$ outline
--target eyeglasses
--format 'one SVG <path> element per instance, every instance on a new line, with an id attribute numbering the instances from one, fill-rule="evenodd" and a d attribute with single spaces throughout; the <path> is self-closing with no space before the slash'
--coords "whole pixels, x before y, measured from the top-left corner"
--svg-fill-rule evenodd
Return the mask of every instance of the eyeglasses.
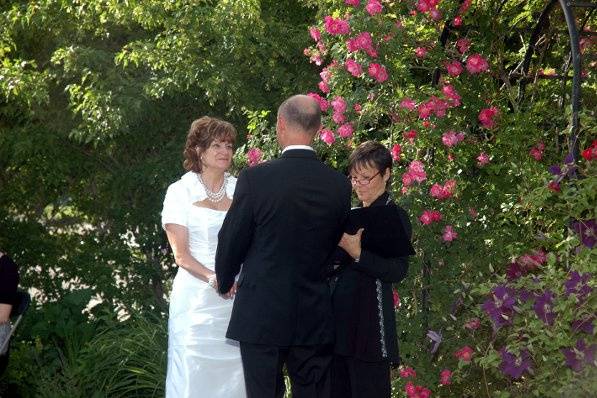
<path id="1" fill-rule="evenodd" d="M 348 176 L 349 181 L 354 185 L 357 184 L 362 186 L 369 185 L 372 180 L 378 175 L 380 174 L 380 171 L 379 171 L 370 177 L 359 178 L 352 176 Z"/>

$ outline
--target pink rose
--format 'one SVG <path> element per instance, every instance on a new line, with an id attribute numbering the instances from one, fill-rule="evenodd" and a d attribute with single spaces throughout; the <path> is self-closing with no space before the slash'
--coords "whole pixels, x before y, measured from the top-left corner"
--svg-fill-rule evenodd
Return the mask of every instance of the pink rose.
<path id="1" fill-rule="evenodd" d="M 440 184 L 434 183 L 430 189 L 430 195 L 435 198 L 439 200 L 444 200 L 450 198 L 454 193 L 456 185 L 456 181 L 452 179 L 447 181 L 443 186 Z"/>
<path id="2" fill-rule="evenodd" d="M 469 208 L 468 210 L 469 214 L 473 219 L 477 218 L 478 214 L 478 211 L 474 208 Z"/>
<path id="3" fill-rule="evenodd" d="M 371 63 L 369 66 L 368 70 L 368 74 L 378 82 L 381 83 L 387 80 L 388 78 L 388 74 L 384 66 L 381 65 L 376 63 Z"/>
<path id="4" fill-rule="evenodd" d="M 380 1 L 378 0 L 369 0 L 365 8 L 368 13 L 372 16 L 382 13 L 383 7 Z"/>
<path id="5" fill-rule="evenodd" d="M 456 41 L 456 46 L 461 54 L 463 54 L 468 51 L 471 45 L 471 41 L 465 38 L 461 38 Z"/>
<path id="6" fill-rule="evenodd" d="M 442 135 L 442 142 L 445 146 L 450 147 L 452 147 L 464 140 L 465 134 L 461 132 L 449 131 Z"/>
<path id="7" fill-rule="evenodd" d="M 444 66 L 446 67 L 447 71 L 450 76 L 455 77 L 459 76 L 462 72 L 463 68 L 460 62 L 456 60 L 454 60 L 450 62 L 445 61 Z"/>
<path id="8" fill-rule="evenodd" d="M 458 16 L 457 16 L 453 19 L 452 24 L 455 27 L 460 27 L 462 24 L 462 17 Z"/>
<path id="9" fill-rule="evenodd" d="M 466 68 L 469 73 L 474 74 L 478 74 L 486 71 L 489 69 L 489 65 L 485 59 L 479 54 L 474 54 L 469 56 L 466 62 Z"/>
<path id="10" fill-rule="evenodd" d="M 357 63 L 357 62 L 351 59 L 349 59 L 345 62 L 345 66 L 347 70 L 351 75 L 355 77 L 358 77 L 363 73 L 361 65 Z"/>
<path id="11" fill-rule="evenodd" d="M 330 89 L 327 83 L 323 81 L 320 81 L 318 85 L 319 89 L 324 93 L 326 93 L 326 94 L 330 92 Z"/>
<path id="12" fill-rule="evenodd" d="M 361 104 L 357 103 L 355 103 L 353 107 L 353 108 L 355 112 L 360 114 L 362 110 L 362 108 Z"/>
<path id="13" fill-rule="evenodd" d="M 497 122 L 493 119 L 498 115 L 498 108 L 494 107 L 489 107 L 491 108 L 486 108 L 481 110 L 478 116 L 478 119 L 484 128 L 490 129 L 495 127 Z"/>
<path id="14" fill-rule="evenodd" d="M 489 163 L 490 160 L 488 155 L 486 153 L 482 152 L 477 156 L 476 161 L 477 159 L 477 165 L 480 167 L 482 167 Z"/>
<path id="15" fill-rule="evenodd" d="M 331 102 L 331 105 L 335 113 L 343 113 L 345 112 L 347 108 L 347 104 L 344 98 L 340 96 L 336 96 Z"/>
<path id="16" fill-rule="evenodd" d="M 310 27 L 309 29 L 309 33 L 312 39 L 317 42 L 321 39 L 321 34 L 319 29 L 315 27 Z"/>
<path id="17" fill-rule="evenodd" d="M 472 348 L 468 346 L 464 346 L 454 354 L 456 358 L 466 363 L 470 362 L 472 358 L 473 353 L 473 349 Z"/>
<path id="18" fill-rule="evenodd" d="M 451 225 L 448 225 L 444 228 L 442 237 L 445 242 L 450 242 L 457 238 L 458 234 L 456 233 Z"/>
<path id="19" fill-rule="evenodd" d="M 332 116 L 333 121 L 337 124 L 339 125 L 343 124 L 346 120 L 346 116 L 342 113 L 340 113 L 334 112 Z"/>
<path id="20" fill-rule="evenodd" d="M 348 5 L 356 7 L 360 5 L 360 0 L 345 0 L 345 4 Z"/>
<path id="21" fill-rule="evenodd" d="M 352 136 L 354 130 L 352 125 L 351 123 L 348 123 L 344 124 L 338 128 L 338 135 L 343 138 L 347 138 Z"/>
<path id="22" fill-rule="evenodd" d="M 443 385 L 450 385 L 451 383 L 452 372 L 448 369 L 445 369 L 440 372 L 440 384 Z"/>
<path id="23" fill-rule="evenodd" d="M 416 371 L 411 367 L 410 367 L 407 366 L 402 369 L 401 368 L 399 373 L 401 378 L 408 378 L 413 377 L 411 378 L 416 378 Z"/>
<path id="24" fill-rule="evenodd" d="M 543 152 L 545 147 L 543 143 L 541 142 L 540 142 L 532 148 L 529 152 L 530 155 L 537 161 L 541 161 L 543 156 Z"/>
<path id="25" fill-rule="evenodd" d="M 415 109 L 416 107 L 416 103 L 413 99 L 409 98 L 405 98 L 400 102 L 399 106 L 402 108 L 407 109 L 411 111 Z"/>
<path id="26" fill-rule="evenodd" d="M 447 84 L 442 87 L 442 92 L 449 100 L 451 106 L 456 107 L 461 105 L 461 97 L 452 85 Z"/>
<path id="27" fill-rule="evenodd" d="M 398 144 L 394 144 L 391 150 L 391 154 L 392 158 L 394 161 L 398 161 L 400 158 L 401 150 L 401 146 Z"/>
<path id="28" fill-rule="evenodd" d="M 248 164 L 249 166 L 253 166 L 261 162 L 262 156 L 262 151 L 258 148 L 250 148 L 247 152 L 247 156 Z"/>
<path id="29" fill-rule="evenodd" d="M 417 47 L 415 50 L 415 54 L 417 58 L 423 58 L 425 57 L 427 53 L 427 49 L 423 47 Z"/>
<path id="30" fill-rule="evenodd" d="M 333 131 L 329 129 L 322 129 L 320 132 L 320 139 L 327 144 L 330 145 L 334 143 L 335 139 Z"/>
<path id="31" fill-rule="evenodd" d="M 410 130 L 403 133 L 404 138 L 408 140 L 411 144 L 413 144 L 415 139 L 417 136 L 417 131 L 415 130 Z"/>
<path id="32" fill-rule="evenodd" d="M 458 14 L 464 14 L 468 10 L 472 3 L 472 0 L 464 0 L 459 9 Z"/>
<path id="33" fill-rule="evenodd" d="M 428 0 L 418 0 L 416 6 L 417 10 L 420 12 L 424 13 L 430 11 L 432 7 L 429 3 Z"/>
<path id="34" fill-rule="evenodd" d="M 324 16 L 324 26 L 327 33 L 331 35 L 345 35 L 350 33 L 350 26 L 348 21 L 339 18 L 337 19 L 330 16 Z"/>

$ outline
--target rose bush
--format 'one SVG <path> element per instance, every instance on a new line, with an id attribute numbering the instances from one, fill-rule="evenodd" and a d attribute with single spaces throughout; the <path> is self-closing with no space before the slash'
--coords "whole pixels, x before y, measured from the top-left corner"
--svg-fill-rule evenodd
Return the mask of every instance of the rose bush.
<path id="1" fill-rule="evenodd" d="M 394 379 L 394 396 L 533 396 L 590 395 L 595 392 L 595 317 L 597 302 L 593 293 L 596 268 L 595 238 L 596 234 L 595 211 L 597 184 L 594 147 L 596 85 L 593 70 L 584 72 L 583 97 L 585 107 L 578 136 L 582 158 L 568 144 L 570 111 L 557 81 L 536 78 L 526 87 L 527 95 L 518 95 L 514 84 L 527 77 L 519 74 L 525 48 L 515 35 L 527 34 L 544 4 L 532 1 L 526 6 L 488 1 L 414 0 L 406 1 L 319 1 L 321 22 L 310 29 L 313 44 L 304 51 L 316 65 L 321 65 L 320 82 L 310 95 L 318 101 L 324 116 L 323 127 L 315 144 L 324 161 L 343 171 L 350 151 L 364 140 L 375 139 L 391 148 L 394 164 L 391 190 L 412 219 L 417 256 L 412 259 L 409 279 L 396 287 L 400 300 L 397 320 L 403 367 Z M 271 157 L 276 153 L 273 129 L 257 114 L 252 114 L 247 148 L 258 148 Z M 544 47 L 541 59 L 533 58 L 531 72 L 538 77 L 541 64 L 561 68 L 561 60 L 568 50 L 562 38 L 552 39 L 551 53 Z M 562 14 L 555 12 L 551 24 L 565 30 Z M 237 158 L 242 163 L 246 148 L 240 148 Z M 595 51 L 588 44 L 583 51 Z"/>

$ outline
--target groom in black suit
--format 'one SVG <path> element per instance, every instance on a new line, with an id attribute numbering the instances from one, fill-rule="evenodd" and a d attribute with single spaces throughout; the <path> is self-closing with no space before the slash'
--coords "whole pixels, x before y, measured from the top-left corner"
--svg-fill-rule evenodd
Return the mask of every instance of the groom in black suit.
<path id="1" fill-rule="evenodd" d="M 310 146 L 321 125 L 321 115 L 318 103 L 308 96 L 297 95 L 288 99 L 279 107 L 276 127 L 278 143 L 283 150 L 280 158 L 243 170 L 238 178 L 232 204 L 220 231 L 215 267 L 219 293 L 224 294 L 231 290 L 236 276 L 242 268 L 237 284 L 237 292 L 227 333 L 228 338 L 239 341 L 248 395 L 252 398 L 282 397 L 285 390 L 282 369 L 285 364 L 291 379 L 293 398 L 315 398 L 329 396 L 329 366 L 331 359 L 333 336 L 330 294 L 324 273 L 329 257 L 338 244 L 350 207 L 350 185 L 346 177 L 323 164 Z"/>

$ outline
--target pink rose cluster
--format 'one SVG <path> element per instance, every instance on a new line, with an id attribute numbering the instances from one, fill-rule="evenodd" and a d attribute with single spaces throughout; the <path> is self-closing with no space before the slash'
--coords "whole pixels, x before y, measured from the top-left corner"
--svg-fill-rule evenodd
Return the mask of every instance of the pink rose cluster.
<path id="1" fill-rule="evenodd" d="M 262 151 L 258 148 L 252 147 L 254 148 L 250 148 L 247 152 L 247 156 L 248 166 L 252 166 L 256 165 L 260 163 L 262 159 Z"/>
<path id="2" fill-rule="evenodd" d="M 447 101 L 444 100 L 435 96 L 431 96 L 429 100 L 423 103 L 418 106 L 418 113 L 420 119 L 427 119 L 431 116 L 434 115 L 439 118 L 443 118 L 446 114 L 448 108 L 450 107 Z"/>
<path id="3" fill-rule="evenodd" d="M 442 92 L 444 95 L 448 100 L 448 102 L 451 107 L 457 107 L 461 105 L 461 97 L 454 87 L 453 86 L 449 84 L 445 84 L 442 88 Z"/>
<path id="4" fill-rule="evenodd" d="M 399 103 L 400 108 L 406 109 L 412 111 L 417 107 L 416 103 L 413 99 L 406 97 Z"/>
<path id="5" fill-rule="evenodd" d="M 468 57 L 466 63 L 466 67 L 467 71 L 471 74 L 478 74 L 489 70 L 489 65 L 485 58 L 484 58 L 479 54 L 473 54 Z"/>
<path id="6" fill-rule="evenodd" d="M 380 0 L 368 0 L 368 2 L 365 8 L 369 15 L 373 16 L 382 13 L 383 9 L 383 7 Z"/>
<path id="7" fill-rule="evenodd" d="M 417 136 L 417 131 L 413 129 L 410 130 L 403 133 L 404 138 L 408 140 L 410 144 L 413 144 L 415 139 Z"/>
<path id="8" fill-rule="evenodd" d="M 395 289 L 392 290 L 393 296 L 393 304 L 395 309 L 398 309 L 400 306 L 400 297 L 398 293 Z"/>
<path id="9" fill-rule="evenodd" d="M 399 373 L 401 378 L 416 378 L 416 371 L 411 367 L 407 366 L 403 368 L 401 368 Z"/>
<path id="10" fill-rule="evenodd" d="M 437 21 L 441 19 L 441 14 L 437 8 L 438 4 L 439 4 L 440 0 L 418 0 L 416 6 L 417 10 L 422 13 L 427 13 L 432 20 Z"/>
<path id="11" fill-rule="evenodd" d="M 370 57 L 375 58 L 378 56 L 377 51 L 373 44 L 371 33 L 367 32 L 362 32 L 353 38 L 347 40 L 346 44 L 347 50 L 351 53 L 357 52 L 361 50 L 365 51 Z"/>
<path id="12" fill-rule="evenodd" d="M 539 142 L 534 146 L 530 149 L 529 153 L 531 157 L 532 157 L 537 161 L 541 161 L 543 156 L 544 148 L 545 150 L 545 145 L 543 142 Z"/>
<path id="13" fill-rule="evenodd" d="M 426 178 L 426 173 L 424 169 L 424 166 L 422 162 L 417 160 L 413 160 L 410 164 L 407 171 L 403 174 L 402 179 L 404 186 L 407 187 L 411 185 L 415 182 L 422 183 Z"/>
<path id="14" fill-rule="evenodd" d="M 444 242 L 450 242 L 457 238 L 459 236 L 458 235 L 455 231 L 451 225 L 447 225 L 444 229 L 442 234 L 442 238 Z"/>
<path id="15" fill-rule="evenodd" d="M 489 157 L 485 152 L 481 152 L 476 158 L 478 167 L 482 167 L 486 165 L 490 162 L 490 158 Z"/>
<path id="16" fill-rule="evenodd" d="M 456 41 L 456 46 L 459 52 L 462 54 L 466 53 L 469 49 L 471 45 L 471 41 L 468 39 L 465 38 L 461 38 Z"/>
<path id="17" fill-rule="evenodd" d="M 445 60 L 444 65 L 448 73 L 451 77 L 456 77 L 460 75 L 463 71 L 463 68 L 461 63 L 457 60 L 453 60 L 451 61 L 446 61 Z"/>
<path id="18" fill-rule="evenodd" d="M 370 76 L 377 81 L 377 82 L 382 83 L 388 79 L 388 74 L 386 68 L 380 64 L 376 63 L 372 63 L 369 65 L 368 72 L 369 76 Z"/>
<path id="19" fill-rule="evenodd" d="M 420 222 L 424 225 L 429 225 L 435 222 L 437 222 L 441 221 L 442 217 L 442 215 L 439 211 L 435 210 L 425 210 L 419 218 Z"/>
<path id="20" fill-rule="evenodd" d="M 495 127 L 496 123 L 495 119 L 499 113 L 498 108 L 494 107 L 486 108 L 481 110 L 478 116 L 478 119 L 482 126 L 487 129 L 491 129 Z"/>
<path id="21" fill-rule="evenodd" d="M 453 196 L 456 185 L 456 180 L 452 179 L 446 181 L 444 185 L 436 183 L 431 186 L 430 191 L 430 195 L 434 198 L 440 200 L 445 200 Z"/>
<path id="22" fill-rule="evenodd" d="M 537 249 L 529 253 L 524 254 L 516 258 L 508 267 L 506 271 L 506 275 L 509 280 L 515 280 L 522 276 L 523 276 L 536 269 L 547 262 L 547 253 L 541 249 Z"/>
<path id="23" fill-rule="evenodd" d="M 468 320 L 464 325 L 465 328 L 471 330 L 475 330 L 479 328 L 480 326 L 480 319 L 478 318 L 472 318 Z"/>
<path id="24" fill-rule="evenodd" d="M 330 16 L 324 16 L 324 26 L 327 33 L 331 35 L 346 35 L 350 33 L 350 26 L 348 21 L 340 18 L 334 18 Z"/>
<path id="25" fill-rule="evenodd" d="M 474 352 L 472 348 L 468 346 L 465 346 L 460 349 L 454 353 L 454 356 L 461 361 L 467 363 L 469 363 L 472 359 L 473 352 Z"/>
<path id="26" fill-rule="evenodd" d="M 449 148 L 456 146 L 458 144 L 464 140 L 465 136 L 466 135 L 462 132 L 448 131 L 442 135 L 442 143 Z"/>
<path id="27" fill-rule="evenodd" d="M 355 7 L 359 6 L 360 4 L 360 0 L 345 0 L 345 4 L 348 5 Z"/>
<path id="28" fill-rule="evenodd" d="M 450 385 L 451 383 L 452 372 L 448 369 L 443 369 L 440 373 L 440 385 Z"/>
<path id="29" fill-rule="evenodd" d="M 347 104 L 343 97 L 337 96 L 331 101 L 331 105 L 333 109 L 333 113 L 332 118 L 335 123 L 339 125 L 344 123 L 346 119 L 345 112 L 347 108 Z"/>
<path id="30" fill-rule="evenodd" d="M 322 129 L 320 132 L 320 139 L 328 145 L 332 145 L 335 141 L 335 139 L 334 132 L 330 129 Z"/>
<path id="31" fill-rule="evenodd" d="M 416 386 L 413 382 L 409 381 L 410 382 L 407 382 L 405 386 L 405 390 L 407 397 L 408 398 L 427 398 L 431 397 L 431 390 L 423 386 L 417 385 Z"/>
<path id="32" fill-rule="evenodd" d="M 402 150 L 401 146 L 398 144 L 394 144 L 391 150 L 391 155 L 393 160 L 395 161 L 399 161 L 401 152 Z"/>
<path id="33" fill-rule="evenodd" d="M 345 61 L 345 67 L 348 72 L 353 76 L 355 77 L 359 77 L 363 72 L 361 65 L 354 60 L 353 59 L 349 59 Z"/>

